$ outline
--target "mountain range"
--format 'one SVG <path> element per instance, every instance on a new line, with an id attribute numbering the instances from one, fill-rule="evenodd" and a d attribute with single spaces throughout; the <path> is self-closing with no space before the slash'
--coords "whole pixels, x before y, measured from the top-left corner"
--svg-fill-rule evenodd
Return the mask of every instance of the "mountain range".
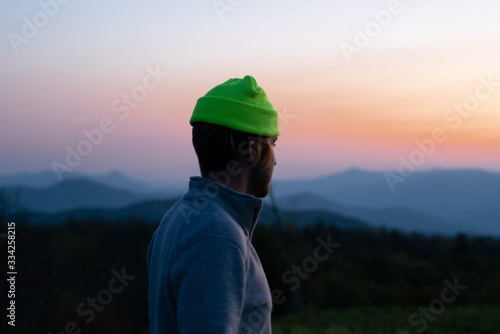
<path id="1" fill-rule="evenodd" d="M 112 171 L 108 173 L 88 175 L 75 172 L 65 174 L 63 182 L 60 183 L 55 173 L 51 171 L 43 171 L 35 173 L 27 173 L 27 172 L 5 175 L 0 175 L 0 187 L 7 187 L 11 188 L 15 187 L 46 188 L 56 186 L 65 182 L 84 179 L 92 181 L 115 188 L 119 190 L 124 190 L 138 194 L 165 196 L 177 194 L 181 194 L 187 187 L 180 183 L 175 183 L 162 181 L 150 182 L 143 182 L 127 176 L 120 172 L 116 171 Z"/>
<path id="2" fill-rule="evenodd" d="M 443 170 L 439 169 L 423 172 L 416 172 L 395 187 L 395 191 L 391 190 L 384 173 L 362 171 L 358 169 L 351 169 L 344 172 L 310 180 L 279 181 L 274 183 L 274 192 L 278 198 L 305 193 L 323 197 L 322 207 L 366 220 L 381 225 L 384 221 L 387 226 L 399 226 L 403 229 L 408 229 L 427 230 L 435 226 L 438 231 L 449 228 L 452 232 L 459 231 L 467 231 L 471 233 L 500 235 L 500 173 L 496 173 L 478 170 Z M 310 202 L 301 201 L 307 207 Z"/>
<path id="3" fill-rule="evenodd" d="M 500 173 L 496 173 L 477 170 L 435 170 L 424 172 L 416 172 L 397 185 L 393 192 L 387 182 L 384 173 L 363 171 L 358 169 L 351 169 L 344 172 L 309 180 L 273 181 L 272 190 L 276 198 L 282 221 L 303 225 L 320 222 L 346 228 L 386 227 L 407 232 L 434 233 L 452 235 L 458 232 L 500 236 Z M 20 205 L 28 210 L 33 221 L 40 223 L 61 222 L 71 218 L 103 218 L 109 220 L 135 216 L 157 224 L 165 212 L 187 190 L 187 185 L 171 184 L 148 184 L 128 177 L 118 172 L 99 175 L 88 175 L 74 174 L 59 183 L 52 172 L 42 172 L 33 174 L 24 173 L 0 177 L 0 187 L 17 198 Z M 261 220 L 271 224 L 276 222 L 271 208 L 270 195 L 265 200 L 266 205 L 261 215 Z"/>

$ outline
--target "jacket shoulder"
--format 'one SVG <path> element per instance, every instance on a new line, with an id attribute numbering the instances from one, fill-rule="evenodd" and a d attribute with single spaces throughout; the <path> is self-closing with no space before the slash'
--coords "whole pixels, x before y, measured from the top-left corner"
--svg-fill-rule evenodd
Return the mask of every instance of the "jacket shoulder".
<path id="1" fill-rule="evenodd" d="M 210 199 L 204 199 L 205 202 L 197 206 L 191 201 L 186 201 L 180 204 L 179 209 L 184 211 L 183 215 L 184 219 L 182 223 L 182 229 L 178 246 L 180 251 L 189 247 L 199 241 L 208 238 L 219 238 L 231 241 L 240 247 L 243 252 L 246 248 L 246 236 L 238 221 L 222 206 L 217 202 Z"/>

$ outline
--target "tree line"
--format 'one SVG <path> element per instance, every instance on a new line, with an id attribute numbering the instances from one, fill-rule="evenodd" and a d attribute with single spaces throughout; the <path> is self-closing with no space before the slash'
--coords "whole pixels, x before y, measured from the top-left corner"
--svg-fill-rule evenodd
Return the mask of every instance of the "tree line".
<path id="1" fill-rule="evenodd" d="M 273 295 L 275 316 L 304 310 L 343 309 L 358 307 L 414 307 L 425 306 L 440 296 L 447 280 L 467 287 L 452 303 L 457 306 L 466 305 L 500 305 L 500 287 L 497 283 L 500 277 L 500 240 L 492 237 L 472 237 L 462 234 L 452 237 L 404 234 L 394 230 L 377 229 L 369 230 L 343 230 L 321 224 L 299 228 L 290 223 L 281 227 L 259 224 L 254 232 L 252 240 L 264 267 Z M 43 225 L 32 226 L 18 221 L 16 225 L 17 280 L 16 287 L 17 322 L 16 331 L 20 333 L 91 333 L 148 333 L 148 282 L 146 266 L 146 255 L 150 239 L 156 227 L 138 219 L 130 218 L 125 221 L 72 220 L 55 226 Z M 2 332 L 8 333 L 7 319 L 2 319 Z M 7 220 L 4 216 L 0 221 L 5 234 Z M 2 276 L 6 271 L 6 261 L 1 261 Z M 5 243 L 1 242 L 2 253 L 6 254 Z"/>

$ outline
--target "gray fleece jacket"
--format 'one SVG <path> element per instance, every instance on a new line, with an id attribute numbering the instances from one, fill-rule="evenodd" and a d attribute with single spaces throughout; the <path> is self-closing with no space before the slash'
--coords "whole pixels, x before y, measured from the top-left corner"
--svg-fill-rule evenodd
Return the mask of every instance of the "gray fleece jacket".
<path id="1" fill-rule="evenodd" d="M 149 280 L 149 306 L 150 332 L 154 334 L 165 333 L 221 334 L 226 333 L 271 333 L 270 317 L 272 306 L 272 301 L 267 280 L 257 254 L 251 243 L 251 237 L 261 211 L 263 203 L 262 199 L 237 192 L 216 182 L 200 177 L 190 177 L 189 192 L 167 212 L 153 236 L 149 248 L 147 257 Z"/>

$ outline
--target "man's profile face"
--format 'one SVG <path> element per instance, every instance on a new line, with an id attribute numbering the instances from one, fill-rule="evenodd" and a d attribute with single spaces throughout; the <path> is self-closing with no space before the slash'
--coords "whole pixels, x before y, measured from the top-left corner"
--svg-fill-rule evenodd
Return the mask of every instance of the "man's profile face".
<path id="1" fill-rule="evenodd" d="M 250 194 L 256 197 L 262 198 L 268 195 L 269 191 L 269 187 L 271 180 L 274 168 L 277 162 L 275 157 L 274 148 L 277 137 L 271 138 L 271 148 L 270 146 L 272 157 L 268 165 L 264 166 L 258 165 L 251 170 L 250 181 Z"/>

